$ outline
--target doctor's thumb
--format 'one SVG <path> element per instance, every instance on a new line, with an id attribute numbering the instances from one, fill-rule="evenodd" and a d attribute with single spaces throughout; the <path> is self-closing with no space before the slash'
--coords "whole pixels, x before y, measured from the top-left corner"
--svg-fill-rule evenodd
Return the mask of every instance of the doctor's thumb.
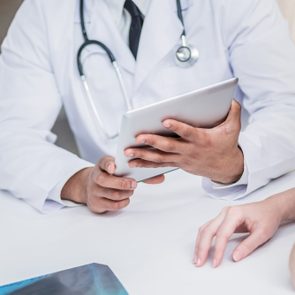
<path id="1" fill-rule="evenodd" d="M 220 126 L 224 127 L 227 134 L 233 134 L 231 133 L 237 134 L 240 132 L 241 128 L 241 107 L 239 103 L 237 101 L 233 100 L 231 106 L 231 108 L 227 117 L 224 123 L 220 125 Z"/>
<path id="2" fill-rule="evenodd" d="M 116 170 L 116 166 L 114 158 L 110 156 L 104 156 L 99 162 L 99 168 L 104 171 L 108 173 L 109 174 L 113 175 L 114 174 Z"/>
<path id="3" fill-rule="evenodd" d="M 239 102 L 235 100 L 233 100 L 231 106 L 228 116 L 228 121 L 235 120 L 239 120 L 240 122 L 241 112 L 241 106 Z"/>

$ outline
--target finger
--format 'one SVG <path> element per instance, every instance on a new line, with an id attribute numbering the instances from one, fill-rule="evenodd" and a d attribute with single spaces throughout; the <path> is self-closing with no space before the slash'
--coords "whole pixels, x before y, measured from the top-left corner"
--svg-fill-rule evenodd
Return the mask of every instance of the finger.
<path id="1" fill-rule="evenodd" d="M 237 262 L 243 259 L 248 256 L 255 250 L 270 239 L 270 237 L 268 236 L 263 235 L 260 231 L 257 230 L 252 233 L 242 242 L 237 246 L 233 253 L 233 259 L 236 263 Z"/>
<path id="2" fill-rule="evenodd" d="M 225 122 L 231 121 L 233 120 L 235 121 L 240 120 L 241 112 L 241 105 L 235 100 L 233 100 L 231 106 L 229 113 Z"/>
<path id="3" fill-rule="evenodd" d="M 115 161 L 113 157 L 109 156 L 105 156 L 99 161 L 98 166 L 100 169 L 110 174 L 114 174 L 116 169 Z"/>
<path id="4" fill-rule="evenodd" d="M 130 168 L 153 168 L 170 167 L 178 167 L 173 163 L 157 163 L 144 160 L 140 159 L 136 159 L 134 160 L 130 160 L 128 164 Z"/>
<path id="5" fill-rule="evenodd" d="M 107 173 L 100 171 L 99 171 L 97 175 L 94 178 L 94 182 L 98 185 L 102 187 L 107 188 L 121 190 L 125 190 L 127 191 L 136 189 L 137 185 L 137 184 L 136 180 L 129 178 L 119 177 L 107 174 Z"/>
<path id="6" fill-rule="evenodd" d="M 135 159 L 139 159 L 144 160 L 149 162 L 160 163 L 170 163 L 175 161 L 178 156 L 177 154 L 172 154 L 163 152 L 155 149 L 145 148 L 130 148 L 125 151 L 125 155 L 128 157 Z"/>
<path id="7" fill-rule="evenodd" d="M 221 263 L 224 256 L 225 249 L 229 239 L 243 221 L 238 214 L 234 213 L 235 214 L 228 213 L 230 214 L 227 214 L 224 220 L 220 226 L 216 234 L 215 248 L 213 260 L 213 264 L 212 262 L 213 267 L 218 267 Z"/>
<path id="8" fill-rule="evenodd" d="M 204 224 L 199 228 L 197 236 L 195 241 L 194 254 L 193 262 L 198 266 L 199 266 L 200 262 L 201 259 L 199 257 L 198 259 L 200 246 L 201 239 L 202 241 L 203 232 L 207 226 L 208 226 L 215 220 L 213 219 L 208 222 Z"/>
<path id="9" fill-rule="evenodd" d="M 195 248 L 195 256 L 194 261 L 195 259 L 196 266 L 200 267 L 201 266 L 207 261 L 210 248 L 211 248 L 212 241 L 217 231 L 225 216 L 224 211 L 222 211 L 216 218 L 212 220 L 208 223 L 200 228 L 199 231 L 196 241 Z"/>
<path id="10" fill-rule="evenodd" d="M 136 143 L 139 144 L 144 144 L 153 147 L 158 150 L 168 153 L 178 153 L 184 149 L 186 144 L 187 143 L 181 142 L 178 138 L 174 138 L 165 136 L 161 136 L 153 134 L 140 134 L 136 139 Z"/>
<path id="11" fill-rule="evenodd" d="M 124 200 L 129 198 L 134 194 L 134 190 L 119 190 L 107 188 L 102 188 L 101 186 L 97 186 L 97 192 L 93 194 L 97 197 L 101 197 L 114 201 L 119 201 Z"/>
<path id="12" fill-rule="evenodd" d="M 164 182 L 165 178 L 165 177 L 162 173 L 162 175 L 155 176 L 155 177 L 144 180 L 143 182 L 147 184 L 159 184 Z"/>
<path id="13" fill-rule="evenodd" d="M 173 132 L 180 136 L 182 138 L 190 142 L 194 141 L 200 137 L 202 136 L 202 129 L 193 127 L 185 123 L 180 122 L 172 119 L 168 119 L 163 122 L 163 126 Z"/>
<path id="14" fill-rule="evenodd" d="M 110 211 L 117 211 L 122 209 L 128 206 L 130 202 L 130 199 L 126 199 L 121 201 L 114 201 L 103 198 L 93 197 L 89 199 L 87 205 L 92 212 L 100 214 L 103 213 Z"/>

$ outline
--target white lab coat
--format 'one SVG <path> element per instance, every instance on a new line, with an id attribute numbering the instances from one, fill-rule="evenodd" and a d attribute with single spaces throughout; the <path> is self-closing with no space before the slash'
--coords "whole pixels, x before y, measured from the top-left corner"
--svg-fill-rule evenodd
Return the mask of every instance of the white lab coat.
<path id="1" fill-rule="evenodd" d="M 208 0 L 204 1 L 192 0 L 183 1 L 184 16 L 189 42 L 198 48 L 201 56 L 199 62 L 190 68 L 179 68 L 175 63 L 175 48 L 179 45 L 182 26 L 177 17 L 175 2 L 170 0 L 153 1 L 146 17 L 136 63 L 113 21 L 105 1 L 87 0 L 87 27 L 90 38 L 102 41 L 112 49 L 120 65 L 130 98 L 135 108 L 140 106 L 235 76 L 240 79 L 237 97 L 244 107 L 250 114 L 250 124 L 240 136 L 240 145 L 244 153 L 248 183 L 224 187 L 217 186 L 205 178 L 204 187 L 212 196 L 234 198 L 241 197 L 266 184 L 271 180 L 295 168 L 295 46 L 291 43 L 286 24 L 282 17 L 274 0 Z M 76 53 L 82 42 L 79 20 L 78 0 L 26 0 L 17 14 L 2 48 L 0 63 L 0 189 L 10 191 L 15 197 L 23 199 L 39 210 L 44 210 L 46 204 L 61 205 L 59 193 L 66 180 L 77 171 L 94 163 L 105 154 L 115 155 L 116 142 L 105 140 L 102 134 L 96 127 L 83 90 L 76 66 Z M 107 129 L 116 131 L 119 127 L 121 115 L 127 110 L 115 74 L 104 52 L 95 48 L 89 48 L 82 59 L 88 57 L 84 64 L 86 74 L 96 101 L 97 108 Z M 53 145 L 55 137 L 50 131 L 63 104 L 83 159 Z"/>

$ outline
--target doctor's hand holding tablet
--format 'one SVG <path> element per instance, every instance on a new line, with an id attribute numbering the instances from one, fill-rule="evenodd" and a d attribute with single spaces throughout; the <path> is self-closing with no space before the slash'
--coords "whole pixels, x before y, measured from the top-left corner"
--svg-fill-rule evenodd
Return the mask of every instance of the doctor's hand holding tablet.
<path id="1" fill-rule="evenodd" d="M 141 134 L 136 137 L 136 143 L 139 145 L 143 144 L 149 146 L 146 148 L 129 148 L 125 150 L 125 156 L 137 159 L 130 161 L 129 166 L 133 168 L 140 167 L 144 168 L 175 167 L 180 168 L 190 173 L 203 176 L 211 179 L 215 182 L 226 184 L 230 184 L 235 182 L 241 177 L 244 167 L 244 161 L 243 154 L 238 145 L 238 139 L 241 127 L 240 120 L 240 104 L 233 100 L 230 111 L 225 121 L 221 124 L 213 128 L 208 129 L 195 127 L 176 120 L 168 119 L 163 122 L 163 126 L 168 130 L 177 134 L 180 137 L 167 137 L 154 134 Z"/>

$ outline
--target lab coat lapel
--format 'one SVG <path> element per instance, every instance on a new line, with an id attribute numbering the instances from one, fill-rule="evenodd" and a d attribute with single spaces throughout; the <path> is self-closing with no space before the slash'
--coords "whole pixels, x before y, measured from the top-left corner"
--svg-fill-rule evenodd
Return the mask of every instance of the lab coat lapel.
<path id="1" fill-rule="evenodd" d="M 134 89 L 134 93 L 136 92 L 143 82 L 162 59 L 175 47 L 180 43 L 180 37 L 183 30 L 183 27 L 177 15 L 176 3 L 172 0 L 153 0 L 146 17 L 142 32 L 137 59 L 135 74 Z M 188 0 L 182 2 L 183 10 L 187 9 L 191 2 Z"/>
<path id="2" fill-rule="evenodd" d="M 128 46 L 125 42 L 114 22 L 113 17 L 110 13 L 109 9 L 104 1 L 96 1 L 96 7 L 94 12 L 92 15 L 93 20 L 98 15 L 98 11 L 100 11 L 99 15 L 104 19 L 98 23 L 102 26 L 99 30 L 99 34 L 97 37 L 100 41 L 104 40 L 105 44 L 110 48 L 117 60 L 120 67 L 128 71 L 129 73 L 134 74 L 135 68 L 135 61 L 133 56 Z"/>

